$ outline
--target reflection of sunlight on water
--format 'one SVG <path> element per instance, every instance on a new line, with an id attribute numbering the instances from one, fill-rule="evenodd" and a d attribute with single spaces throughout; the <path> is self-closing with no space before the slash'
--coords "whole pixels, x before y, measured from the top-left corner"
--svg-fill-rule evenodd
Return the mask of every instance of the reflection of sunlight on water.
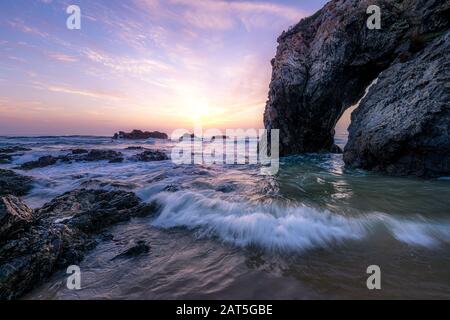
<path id="1" fill-rule="evenodd" d="M 340 181 L 331 182 L 331 183 L 335 189 L 335 193 L 331 196 L 333 199 L 340 200 L 350 199 L 353 195 L 353 193 L 349 184 L 344 180 L 338 180 Z"/>

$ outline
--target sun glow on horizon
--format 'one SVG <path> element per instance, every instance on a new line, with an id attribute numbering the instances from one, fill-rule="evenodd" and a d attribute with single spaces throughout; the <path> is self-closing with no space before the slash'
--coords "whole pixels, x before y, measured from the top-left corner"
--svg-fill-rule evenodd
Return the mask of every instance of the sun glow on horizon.
<path id="1" fill-rule="evenodd" d="M 67 30 L 65 23 L 67 3 L 63 0 L 35 1 L 16 0 L 0 2 L 0 135 L 40 135 L 91 134 L 108 135 L 120 130 L 136 129 L 170 131 L 180 127 L 200 125 L 204 127 L 227 128 L 239 127 L 246 128 L 262 127 L 262 116 L 270 82 L 271 68 L 270 61 L 275 54 L 277 38 L 281 32 L 321 7 L 326 0 L 306 1 L 283 0 L 279 1 L 260 0 L 250 1 L 201 0 L 197 1 L 134 0 L 127 2 L 113 0 L 79 1 L 82 14 L 82 30 Z"/>

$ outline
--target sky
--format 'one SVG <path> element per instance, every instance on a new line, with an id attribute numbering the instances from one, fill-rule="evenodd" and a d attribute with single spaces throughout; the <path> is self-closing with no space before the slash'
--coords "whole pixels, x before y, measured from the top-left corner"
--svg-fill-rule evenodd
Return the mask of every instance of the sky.
<path id="1" fill-rule="evenodd" d="M 0 135 L 110 135 L 120 130 L 127 131 L 132 129 L 157 130 L 169 133 L 176 128 L 190 129 L 199 125 L 205 128 L 263 128 L 263 115 L 271 74 L 270 60 L 275 56 L 278 35 L 301 19 L 312 14 L 323 6 L 328 0 L 226 1 L 222 0 L 0 0 Z M 78 5 L 81 10 L 81 30 L 69 30 L 66 26 L 67 15 L 66 10 L 69 5 Z"/>

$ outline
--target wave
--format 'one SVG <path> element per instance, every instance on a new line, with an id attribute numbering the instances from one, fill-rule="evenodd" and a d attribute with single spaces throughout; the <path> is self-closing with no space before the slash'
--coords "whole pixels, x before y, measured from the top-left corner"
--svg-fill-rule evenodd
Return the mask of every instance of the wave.
<path id="1" fill-rule="evenodd" d="M 240 247 L 257 246 L 270 250 L 287 251 L 303 251 L 309 249 L 329 247 L 350 240 L 360 240 L 370 235 L 373 230 L 383 227 L 398 241 L 411 245 L 431 247 L 450 242 L 450 223 L 437 223 L 419 216 L 410 217 L 408 220 L 381 213 L 375 213 L 359 217 L 349 217 L 326 211 L 322 211 L 304 206 L 285 207 L 275 204 L 268 206 L 257 205 L 243 202 L 231 202 L 219 199 L 212 199 L 198 193 L 182 191 L 174 193 L 159 193 L 150 199 L 163 205 L 159 216 L 152 221 L 152 225 L 161 228 L 169 228 L 182 227 L 192 230 L 196 230 L 198 235 L 202 237 L 218 237 L 223 241 Z"/>

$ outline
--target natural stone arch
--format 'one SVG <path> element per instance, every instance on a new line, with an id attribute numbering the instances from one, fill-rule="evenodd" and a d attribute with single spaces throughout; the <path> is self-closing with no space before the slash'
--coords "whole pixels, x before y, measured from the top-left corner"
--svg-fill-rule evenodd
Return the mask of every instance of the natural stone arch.
<path id="1" fill-rule="evenodd" d="M 334 128 L 339 118 L 345 110 L 362 98 L 368 85 L 383 71 L 397 63 L 411 60 L 435 38 L 441 36 L 448 28 L 449 4 L 444 0 L 428 1 L 416 0 L 394 1 L 376 1 L 382 12 L 382 30 L 369 30 L 366 26 L 367 15 L 365 10 L 375 1 L 355 0 L 332 1 L 313 16 L 305 19 L 288 31 L 283 33 L 278 40 L 279 44 L 276 57 L 272 62 L 273 71 L 268 100 L 264 116 L 264 122 L 267 129 L 280 129 L 280 151 L 282 155 L 309 152 L 332 151 L 334 147 Z"/>

